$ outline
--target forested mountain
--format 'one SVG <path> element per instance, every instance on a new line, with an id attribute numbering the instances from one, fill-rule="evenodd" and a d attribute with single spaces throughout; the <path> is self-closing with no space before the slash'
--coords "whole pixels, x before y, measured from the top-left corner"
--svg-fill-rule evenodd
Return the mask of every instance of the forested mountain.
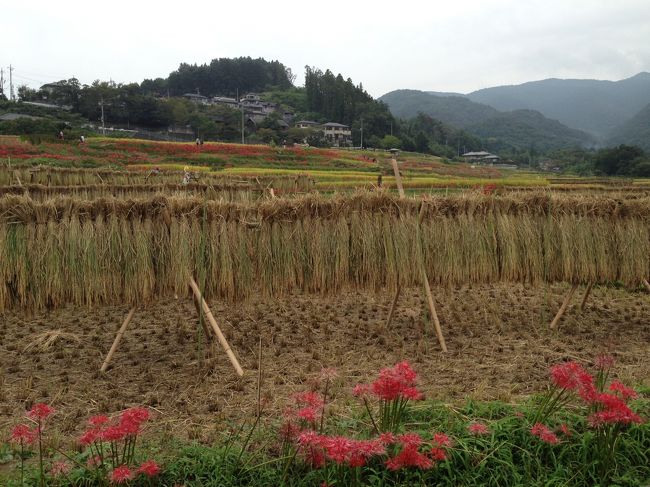
<path id="1" fill-rule="evenodd" d="M 613 145 L 623 144 L 638 146 L 650 152 L 650 104 L 649 104 L 633 117 L 612 131 L 611 135 L 608 139 L 608 144 Z"/>
<path id="2" fill-rule="evenodd" d="M 497 115 L 498 111 L 492 107 L 474 102 L 464 97 L 444 94 L 440 96 L 416 90 L 397 90 L 381 96 L 379 100 L 387 104 L 395 116 L 406 119 L 414 117 L 419 113 L 425 113 L 445 123 L 462 128 L 481 122 Z"/>
<path id="3" fill-rule="evenodd" d="M 509 86 L 501 86 L 483 89 L 468 94 L 467 97 L 473 101 L 486 104 L 502 111 L 525 109 L 537 110 L 547 117 L 558 120 L 567 126 L 585 131 L 600 137 L 605 137 L 614 129 L 636 114 L 639 110 L 650 102 L 650 73 L 644 72 L 630 78 L 619 81 L 585 80 L 573 79 L 550 79 Z"/>
<path id="4" fill-rule="evenodd" d="M 426 92 L 411 90 L 397 90 L 380 97 L 390 108 L 393 114 L 405 118 L 410 118 L 422 113 L 458 128 L 462 128 L 474 136 L 484 138 L 486 148 L 493 151 L 516 151 L 527 150 L 534 147 L 537 152 L 569 147 L 593 146 L 595 142 L 588 134 L 568 127 L 555 120 L 550 120 L 538 112 L 530 110 L 519 110 L 507 112 L 501 112 L 489 106 L 474 102 L 467 98 L 450 94 L 436 95 Z"/>
<path id="5" fill-rule="evenodd" d="M 140 85 L 143 93 L 164 96 L 180 96 L 186 93 L 198 93 L 205 96 L 234 96 L 238 93 L 257 92 L 273 87 L 288 89 L 293 85 L 294 77 L 291 70 L 278 61 L 267 61 L 261 58 L 241 57 L 237 58 L 221 58 L 212 60 L 209 64 L 197 65 L 182 63 L 177 70 L 171 73 L 168 78 L 146 79 Z"/>
<path id="6" fill-rule="evenodd" d="M 550 120 L 537 111 L 529 110 L 515 110 L 515 111 L 500 113 L 494 117 L 468 127 L 468 131 L 476 136 L 483 138 L 486 142 L 486 146 L 493 151 L 511 151 L 532 150 L 537 153 L 572 147 L 586 147 L 595 145 L 595 140 L 589 135 L 579 130 L 569 128 L 556 120 Z"/>

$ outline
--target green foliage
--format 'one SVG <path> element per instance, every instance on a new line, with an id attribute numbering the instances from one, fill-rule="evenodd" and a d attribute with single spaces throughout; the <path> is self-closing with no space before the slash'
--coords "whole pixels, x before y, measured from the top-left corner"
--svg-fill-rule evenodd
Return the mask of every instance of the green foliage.
<path id="1" fill-rule="evenodd" d="M 541 113 L 530 110 L 517 110 L 512 112 L 502 113 L 488 120 L 469 126 L 468 129 L 471 133 L 484 139 L 489 150 L 496 151 L 529 149 L 539 153 L 564 148 L 589 146 L 594 143 L 593 139 L 587 134 L 578 130 L 568 128 L 557 121 L 545 118 Z"/>
<path id="2" fill-rule="evenodd" d="M 650 176 L 650 160 L 641 148 L 634 146 L 621 145 L 614 148 L 608 148 L 598 151 L 594 158 L 594 168 L 597 173 L 608 175 Z"/>
<path id="3" fill-rule="evenodd" d="M 380 102 L 375 101 L 363 88 L 361 84 L 355 86 L 349 77 L 346 81 L 341 74 L 335 76 L 329 69 L 324 72 L 318 69 L 306 66 L 305 79 L 305 88 L 307 107 L 307 111 L 317 113 L 320 119 L 341 123 L 351 126 L 354 145 L 361 145 L 361 126 L 363 122 L 364 146 L 374 136 L 381 138 L 389 132 L 391 125 L 396 123 L 387 106 Z"/>
<path id="4" fill-rule="evenodd" d="M 212 60 L 209 64 L 197 65 L 181 64 L 178 69 L 169 75 L 166 85 L 161 81 L 145 80 L 147 89 L 154 91 L 160 96 L 167 93 L 160 93 L 160 89 L 168 89 L 171 96 L 180 96 L 186 93 L 194 93 L 198 91 L 203 95 L 208 96 L 225 95 L 234 97 L 238 91 L 239 95 L 249 92 L 257 92 L 272 88 L 287 89 L 292 86 L 292 82 L 285 66 L 278 61 L 267 61 L 261 58 L 241 57 L 237 58 L 221 58 Z"/>

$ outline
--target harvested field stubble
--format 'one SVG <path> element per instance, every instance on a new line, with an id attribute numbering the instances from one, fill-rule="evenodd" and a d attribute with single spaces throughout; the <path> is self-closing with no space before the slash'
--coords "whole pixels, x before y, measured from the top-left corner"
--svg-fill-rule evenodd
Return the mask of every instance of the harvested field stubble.
<path id="1" fill-rule="evenodd" d="M 417 219 L 423 200 L 401 200 L 381 192 L 329 198 L 315 196 L 246 204 L 224 203 L 195 198 L 158 198 L 142 200 L 101 199 L 90 201 L 64 198 L 40 204 L 25 198 L 8 196 L 0 200 L 0 307 L 44 308 L 70 304 L 83 305 L 148 302 L 160 297 L 186 294 L 189 277 L 205 272 L 205 295 L 236 301 L 255 295 L 276 296 L 295 290 L 317 293 L 333 293 L 352 288 L 378 288 L 417 285 L 422 261 L 432 282 L 445 285 L 503 281 L 533 283 L 563 281 L 576 283 L 621 281 L 635 287 L 650 275 L 650 198 L 623 200 L 542 194 L 512 197 L 469 194 L 427 198 L 420 232 Z"/>
<path id="2" fill-rule="evenodd" d="M 197 344 L 198 316 L 190 299 L 169 300 L 138 308 L 105 375 L 98 371 L 129 308 L 123 305 L 87 309 L 67 307 L 28 317 L 10 310 L 0 320 L 0 372 L 3 379 L 0 398 L 0 437 L 7 438 L 11 424 L 35 402 L 45 401 L 62 411 L 56 422 L 66 433 L 79 433 L 79 418 L 138 405 L 154 407 L 163 430 L 179 437 L 213 442 L 233 420 L 254 419 L 257 396 L 258 339 L 263 339 L 263 367 L 262 402 L 265 416 L 272 422 L 286 409 L 287 400 L 325 367 L 337 367 L 340 379 L 332 389 L 335 411 L 347 412 L 357 407 L 352 397 L 351 384 L 371 380 L 383 365 L 409 359 L 421 375 L 420 385 L 427 398 L 457 403 L 467 398 L 512 401 L 547 390 L 549 365 L 570 359 L 587 364 L 602 352 L 616 356 L 616 378 L 634 385 L 650 387 L 650 364 L 646 358 L 650 334 L 650 301 L 645 294 L 596 285 L 584 312 L 576 298 L 567 311 L 559 333 L 549 333 L 548 323 L 566 293 L 566 284 L 545 285 L 540 289 L 518 284 L 502 283 L 433 289 L 450 353 L 441 353 L 428 322 L 420 288 L 403 289 L 391 329 L 383 327 L 393 294 L 357 292 L 321 297 L 297 293 L 269 301 L 259 300 L 233 304 L 212 300 L 211 307 L 246 374 L 239 379 L 218 343 L 200 350 Z M 205 367 L 200 366 L 200 354 L 205 355 Z"/>

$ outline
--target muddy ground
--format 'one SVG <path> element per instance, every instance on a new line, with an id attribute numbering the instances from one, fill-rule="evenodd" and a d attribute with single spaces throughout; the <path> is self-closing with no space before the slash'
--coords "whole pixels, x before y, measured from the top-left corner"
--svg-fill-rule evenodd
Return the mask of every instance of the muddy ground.
<path id="1" fill-rule="evenodd" d="M 428 322 L 419 289 L 403 291 L 392 326 L 386 331 L 384 324 L 393 295 L 351 292 L 332 297 L 293 295 L 279 300 L 232 305 L 211 302 L 213 311 L 246 373 L 240 380 L 218 345 L 197 346 L 198 318 L 192 301 L 188 298 L 138 309 L 106 374 L 98 371 L 119 327 L 128 312 L 128 307 L 105 307 L 93 310 L 67 308 L 29 318 L 14 312 L 0 316 L 0 434 L 4 435 L 34 401 L 45 401 L 57 408 L 56 429 L 66 433 L 76 431 L 88 415 L 144 404 L 156 410 L 157 429 L 182 438 L 193 438 L 210 441 L 225 422 L 255 415 L 259 337 L 263 337 L 263 381 L 261 394 L 267 418 L 279 414 L 294 391 L 303 390 L 323 367 L 337 367 L 339 375 L 334 392 L 338 406 L 352 402 L 350 390 L 356 383 L 370 380 L 380 368 L 408 359 L 420 374 L 420 384 L 427 397 L 454 402 L 470 398 L 512 401 L 546 387 L 548 365 L 571 358 L 590 363 L 598 353 L 611 352 L 617 359 L 616 376 L 635 385 L 650 385 L 650 294 L 597 286 L 583 313 L 579 310 L 584 288 L 580 288 L 555 333 L 547 328 L 567 289 L 566 284 L 530 289 L 517 285 L 497 285 L 434 291 L 449 352 L 443 355 Z"/>

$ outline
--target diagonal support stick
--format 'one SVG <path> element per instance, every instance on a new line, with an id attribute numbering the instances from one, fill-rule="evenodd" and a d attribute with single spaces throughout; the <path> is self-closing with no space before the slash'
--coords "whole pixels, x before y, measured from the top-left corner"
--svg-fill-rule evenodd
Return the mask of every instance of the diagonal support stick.
<path id="1" fill-rule="evenodd" d="M 193 278 L 190 278 L 190 285 L 197 300 L 200 302 L 203 312 L 211 325 L 220 343 L 224 349 L 228 357 L 235 369 L 237 374 L 241 377 L 244 373 L 236 357 L 230 347 L 226 339 L 218 325 L 210 309 L 205 300 L 202 296 L 197 284 Z"/>
<path id="2" fill-rule="evenodd" d="M 393 299 L 389 313 L 387 319 L 386 324 L 385 326 L 388 330 L 390 326 L 392 321 L 397 303 L 398 300 L 400 295 L 401 289 L 399 282 L 398 282 L 395 295 Z"/>
<path id="3" fill-rule="evenodd" d="M 123 335 L 135 312 L 136 308 L 134 306 L 129 312 L 118 332 L 110 349 L 100 369 L 100 372 L 105 372 L 120 342 Z"/>
<path id="4" fill-rule="evenodd" d="M 558 324 L 560 319 L 564 313 L 578 286 L 577 284 L 574 284 L 571 289 L 567 294 L 561 306 L 552 322 L 551 321 L 550 328 L 552 329 L 556 328 Z"/>
<path id="5" fill-rule="evenodd" d="M 580 308 L 581 311 L 584 311 L 586 304 L 593 286 L 593 282 L 591 281 L 590 281 L 584 295 Z"/>

